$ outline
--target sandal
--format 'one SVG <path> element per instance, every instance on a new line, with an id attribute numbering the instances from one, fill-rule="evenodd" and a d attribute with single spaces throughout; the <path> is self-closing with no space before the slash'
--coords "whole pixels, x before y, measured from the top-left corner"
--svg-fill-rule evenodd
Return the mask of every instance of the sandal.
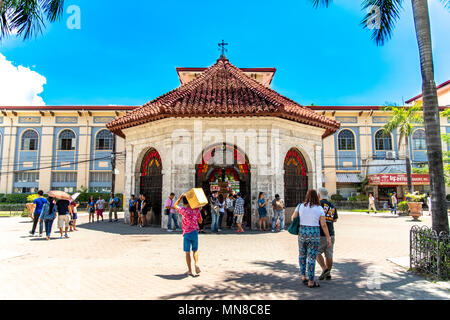
<path id="1" fill-rule="evenodd" d="M 308 284 L 308 279 L 303 279 L 302 282 L 305 286 L 306 285 Z"/>
<path id="2" fill-rule="evenodd" d="M 320 287 L 320 284 L 317 282 L 315 280 L 312 286 L 308 285 L 309 288 L 315 288 Z"/>

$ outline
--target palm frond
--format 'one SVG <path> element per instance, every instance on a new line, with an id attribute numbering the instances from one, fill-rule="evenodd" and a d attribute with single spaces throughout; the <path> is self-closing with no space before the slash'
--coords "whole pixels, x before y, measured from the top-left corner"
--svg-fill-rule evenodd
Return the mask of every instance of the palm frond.
<path id="1" fill-rule="evenodd" d="M 47 19 L 51 22 L 58 20 L 62 17 L 63 13 L 64 5 L 64 0 L 45 0 L 43 1 L 42 2 L 42 7 L 47 16 Z"/>
<path id="2" fill-rule="evenodd" d="M 0 0 L 0 40 L 1 40 L 13 32 L 16 32 L 19 37 L 23 37 L 24 40 L 42 33 L 42 30 L 45 26 L 45 20 L 53 22 L 62 17 L 63 13 L 64 0 Z"/>
<path id="3" fill-rule="evenodd" d="M 310 0 L 315 8 L 317 8 L 321 6 L 324 7 L 328 7 L 332 2 L 332 0 Z"/>
<path id="4" fill-rule="evenodd" d="M 403 0 L 363 0 L 362 6 L 364 10 L 370 9 L 371 11 L 365 15 L 361 23 L 364 28 L 368 28 L 369 25 L 374 25 L 372 22 L 375 22 L 371 38 L 375 41 L 376 45 L 380 46 L 390 39 L 394 30 L 395 24 L 399 18 L 400 11 L 402 8 L 402 4 Z"/>

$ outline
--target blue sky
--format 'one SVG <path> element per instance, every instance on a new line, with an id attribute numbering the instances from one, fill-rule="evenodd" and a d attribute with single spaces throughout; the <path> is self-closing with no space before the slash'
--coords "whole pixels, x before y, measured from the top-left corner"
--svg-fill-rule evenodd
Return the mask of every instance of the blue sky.
<path id="1" fill-rule="evenodd" d="M 222 39 L 229 43 L 227 56 L 233 64 L 239 67 L 277 67 L 272 85 L 274 89 L 304 105 L 383 105 L 387 102 L 400 102 L 421 92 L 421 81 L 417 48 L 410 1 L 405 0 L 401 18 L 396 27 L 393 38 L 382 47 L 377 47 L 370 38 L 370 31 L 360 28 L 362 13 L 359 0 L 338 0 L 328 9 L 313 9 L 307 0 L 293 0 L 281 1 L 253 0 L 220 2 L 207 0 L 157 2 L 137 0 L 118 5 L 119 1 L 66 0 L 66 7 L 77 4 L 81 11 L 81 30 L 69 30 L 66 24 L 67 12 L 61 22 L 48 26 L 44 34 L 35 39 L 26 42 L 10 39 L 0 44 L 0 53 L 16 66 L 24 66 L 45 77 L 46 83 L 40 96 L 47 105 L 140 105 L 178 86 L 179 82 L 175 67 L 206 67 L 212 65 L 219 56 L 217 44 Z M 430 0 L 430 5 L 436 80 L 438 84 L 450 79 L 450 13 L 436 0 Z"/>

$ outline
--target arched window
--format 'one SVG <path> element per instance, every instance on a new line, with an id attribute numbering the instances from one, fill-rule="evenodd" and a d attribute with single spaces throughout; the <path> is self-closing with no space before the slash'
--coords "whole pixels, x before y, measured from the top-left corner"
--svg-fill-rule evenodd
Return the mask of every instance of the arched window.
<path id="1" fill-rule="evenodd" d="M 71 130 L 66 129 L 61 132 L 59 136 L 59 149 L 62 150 L 75 150 L 75 144 L 76 146 L 75 139 L 75 135 L 73 131 Z"/>
<path id="2" fill-rule="evenodd" d="M 338 146 L 339 150 L 355 150 L 355 138 L 353 132 L 349 130 L 345 129 L 340 132 L 338 136 Z"/>
<path id="3" fill-rule="evenodd" d="M 21 150 L 29 151 L 33 151 L 38 149 L 38 142 L 39 138 L 37 132 L 33 130 L 28 130 L 23 133 L 21 141 Z"/>
<path id="4" fill-rule="evenodd" d="M 108 130 L 104 129 L 104 130 L 99 131 L 96 136 L 96 140 L 95 149 L 98 150 L 112 150 L 113 146 L 113 138 L 112 133 Z"/>
<path id="5" fill-rule="evenodd" d="M 375 149 L 378 151 L 392 150 L 392 139 L 391 135 L 392 134 L 386 133 L 382 130 L 380 130 L 376 132 L 375 137 Z"/>
<path id="6" fill-rule="evenodd" d="M 422 129 L 417 129 L 414 133 L 412 139 L 413 145 L 413 149 L 416 150 L 426 150 L 426 140 L 425 131 Z"/>

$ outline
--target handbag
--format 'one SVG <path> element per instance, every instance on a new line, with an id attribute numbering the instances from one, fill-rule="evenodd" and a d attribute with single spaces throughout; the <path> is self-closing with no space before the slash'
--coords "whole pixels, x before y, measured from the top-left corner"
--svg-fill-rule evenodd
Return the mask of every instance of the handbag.
<path id="1" fill-rule="evenodd" d="M 288 228 L 288 232 L 293 235 L 298 235 L 299 232 L 300 222 L 299 216 L 296 216 L 291 223 Z"/>
<path id="2" fill-rule="evenodd" d="M 164 210 L 164 214 L 167 215 L 171 214 L 170 213 L 170 209 L 165 208 L 167 209 Z"/>

